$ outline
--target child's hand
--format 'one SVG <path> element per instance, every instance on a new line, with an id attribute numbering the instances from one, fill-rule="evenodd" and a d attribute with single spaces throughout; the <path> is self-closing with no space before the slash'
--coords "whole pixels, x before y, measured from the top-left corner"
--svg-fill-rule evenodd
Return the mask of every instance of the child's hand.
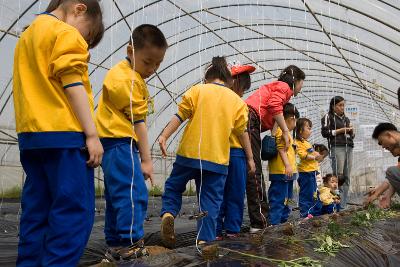
<path id="1" fill-rule="evenodd" d="M 166 158 L 167 156 L 166 142 L 166 138 L 162 135 L 161 135 L 158 140 L 159 144 L 162 154 L 163 158 Z"/>
<path id="2" fill-rule="evenodd" d="M 318 152 L 314 152 L 315 160 L 318 160 L 316 161 L 321 162 L 323 160 L 323 156 L 319 153 Z"/>
<path id="3" fill-rule="evenodd" d="M 141 169 L 144 176 L 145 180 L 150 180 L 151 186 L 153 186 L 153 166 L 151 158 L 150 160 L 142 161 L 141 164 Z"/>
<path id="4" fill-rule="evenodd" d="M 97 167 L 101 164 L 102 158 L 104 151 L 101 143 L 98 136 L 94 135 L 95 136 L 87 136 L 86 139 L 86 145 L 88 150 L 89 158 L 87 162 L 88 166 L 92 167 L 93 168 Z"/>
<path id="5" fill-rule="evenodd" d="M 253 159 L 252 158 L 249 162 L 249 160 L 247 161 L 248 175 L 251 177 L 253 177 L 255 174 L 256 169 L 255 164 Z"/>
<path id="6" fill-rule="evenodd" d="M 289 166 L 285 166 L 285 173 L 288 178 L 291 178 L 293 175 L 293 169 L 291 165 L 287 165 Z"/>

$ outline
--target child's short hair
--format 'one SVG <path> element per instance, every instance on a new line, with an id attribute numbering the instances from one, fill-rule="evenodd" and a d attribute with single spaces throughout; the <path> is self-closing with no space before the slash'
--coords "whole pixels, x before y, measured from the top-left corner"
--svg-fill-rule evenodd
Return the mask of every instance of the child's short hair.
<path id="1" fill-rule="evenodd" d="M 328 148 L 323 144 L 314 144 L 313 146 L 315 151 L 321 154 L 322 153 L 326 151 L 327 152 L 329 152 Z"/>
<path id="2" fill-rule="evenodd" d="M 60 7 L 65 11 L 70 4 L 79 3 L 86 5 L 87 9 L 86 14 L 91 20 L 91 25 L 90 23 L 92 39 L 88 41 L 88 48 L 94 48 L 100 42 L 103 37 L 104 31 L 104 26 L 103 22 L 102 11 L 98 0 L 51 0 L 47 8 L 46 7 L 46 12 L 50 13 Z"/>
<path id="3" fill-rule="evenodd" d="M 338 177 L 337 176 L 330 173 L 331 174 L 327 174 L 323 177 L 323 181 L 324 185 L 328 184 L 329 182 L 332 178 L 337 178 L 338 180 Z"/>
<path id="4" fill-rule="evenodd" d="M 154 46 L 158 48 L 167 48 L 168 46 L 166 39 L 164 35 L 161 30 L 154 25 L 148 24 L 142 24 L 135 28 L 132 33 L 131 38 L 132 39 L 128 42 L 132 45 L 133 45 L 134 49 L 141 49 L 147 45 Z"/>
<path id="5" fill-rule="evenodd" d="M 296 137 L 298 140 L 301 136 L 301 133 L 306 125 L 306 122 L 311 128 L 312 126 L 312 121 L 307 118 L 299 118 L 296 123 L 296 127 L 295 132 Z"/>
<path id="6" fill-rule="evenodd" d="M 225 59 L 225 57 L 221 57 L 217 56 L 218 57 L 213 57 L 212 60 L 211 64 L 206 68 L 205 77 L 204 77 L 206 82 L 209 82 L 218 79 L 224 82 L 227 87 L 231 87 L 232 85 L 232 78 L 230 70 L 228 68 L 227 63 Z"/>
<path id="7" fill-rule="evenodd" d="M 300 116 L 299 113 L 297 109 L 294 104 L 290 103 L 285 104 L 283 108 L 283 115 L 285 119 L 289 118 L 290 117 L 295 117 L 297 120 Z"/>

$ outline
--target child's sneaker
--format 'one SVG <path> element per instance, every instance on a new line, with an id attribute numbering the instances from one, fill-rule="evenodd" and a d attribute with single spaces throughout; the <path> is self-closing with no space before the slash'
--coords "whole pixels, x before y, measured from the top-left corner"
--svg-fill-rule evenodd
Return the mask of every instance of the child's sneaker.
<path id="1" fill-rule="evenodd" d="M 174 228 L 174 219 L 173 215 L 169 213 L 165 213 L 162 217 L 161 226 L 161 240 L 165 247 L 170 248 L 174 248 L 176 243 L 175 233 Z"/>
<path id="2" fill-rule="evenodd" d="M 110 248 L 107 250 L 105 256 L 108 261 L 116 263 L 121 263 L 130 262 L 137 259 L 142 257 L 149 256 L 147 249 L 144 247 L 144 243 L 143 238 L 132 245 L 128 246 L 129 247 Z"/>

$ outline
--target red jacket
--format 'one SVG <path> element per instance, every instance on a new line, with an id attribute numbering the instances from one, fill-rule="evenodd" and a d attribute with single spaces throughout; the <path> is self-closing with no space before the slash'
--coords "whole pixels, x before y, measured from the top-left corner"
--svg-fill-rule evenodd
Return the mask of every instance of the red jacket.
<path id="1" fill-rule="evenodd" d="M 261 86 L 261 87 L 246 99 L 245 101 L 249 107 L 253 108 L 261 118 L 261 124 L 262 132 L 273 129 L 274 122 L 273 116 L 278 114 L 283 113 L 283 106 L 288 103 L 290 99 L 293 94 L 293 92 L 286 82 L 276 81 Z"/>

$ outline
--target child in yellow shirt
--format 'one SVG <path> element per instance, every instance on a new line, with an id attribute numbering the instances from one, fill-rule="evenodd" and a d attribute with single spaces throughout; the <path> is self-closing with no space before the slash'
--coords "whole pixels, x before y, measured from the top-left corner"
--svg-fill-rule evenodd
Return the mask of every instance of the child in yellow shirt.
<path id="1" fill-rule="evenodd" d="M 269 179 L 271 183 L 268 191 L 269 207 L 269 224 L 274 225 L 286 222 L 290 213 L 289 201 L 293 196 L 293 180 L 296 180 L 297 172 L 295 150 L 293 139 L 290 135 L 290 144 L 287 152 L 285 149 L 285 143 L 282 137 L 282 130 L 278 127 L 275 137 L 278 151 L 278 155 L 268 162 L 269 170 Z M 283 109 L 283 115 L 289 131 L 293 131 L 296 126 L 296 121 L 299 117 L 299 113 L 292 103 L 287 103 Z"/>
<path id="2" fill-rule="evenodd" d="M 20 222 L 17 266 L 77 266 L 90 234 L 94 219 L 94 170 L 101 162 L 103 151 L 93 120 L 93 97 L 89 80 L 88 69 L 89 49 L 95 47 L 102 38 L 104 30 L 100 5 L 97 0 L 52 0 L 44 13 L 39 14 L 21 35 L 16 46 L 14 56 L 13 91 L 16 126 L 22 166 L 27 176 L 24 184 L 21 201 L 22 211 Z"/>
<path id="3" fill-rule="evenodd" d="M 127 57 L 110 69 L 105 78 L 96 116 L 97 127 L 105 151 L 102 166 L 104 177 L 106 206 L 105 227 L 104 231 L 106 242 L 109 248 L 106 253 L 106 260 L 113 262 L 127 262 L 147 254 L 143 241 L 144 231 L 143 226 L 147 210 L 148 194 L 145 179 L 152 181 L 153 169 L 148 139 L 146 120 L 150 96 L 144 79 L 152 75 L 158 68 L 164 57 L 167 47 L 167 42 L 163 34 L 155 25 L 144 24 L 135 28 L 132 33 L 131 40 L 127 48 Z"/>
<path id="4" fill-rule="evenodd" d="M 159 143 L 164 156 L 166 156 L 166 141 L 178 128 L 185 120 L 189 120 L 186 126 L 180 142 L 172 172 L 166 182 L 162 202 L 162 208 L 161 239 L 165 246 L 172 248 L 175 244 L 174 219 L 180 211 L 182 200 L 182 194 L 185 190 L 188 181 L 195 178 L 196 190 L 198 194 L 199 210 L 204 217 L 198 220 L 198 231 L 197 240 L 199 244 L 214 241 L 216 237 L 216 229 L 217 219 L 223 198 L 225 182 L 228 172 L 230 144 L 229 138 L 233 133 L 238 137 L 239 141 L 245 152 L 249 171 L 254 174 L 255 168 L 247 131 L 247 106 L 239 96 L 229 88 L 232 82 L 232 78 L 224 57 L 214 57 L 211 64 L 207 69 L 205 75 L 205 83 L 193 86 L 183 95 L 182 100 L 178 107 L 178 112 L 171 120 L 160 136 Z"/>
<path id="5" fill-rule="evenodd" d="M 327 174 L 327 175 L 323 177 L 324 186 L 320 188 L 319 189 L 319 198 L 321 209 L 319 215 L 328 214 L 329 214 L 340 211 L 340 197 L 338 191 L 338 184 L 339 178 L 332 174 Z"/>
<path id="6" fill-rule="evenodd" d="M 223 240 L 222 233 L 224 229 L 227 238 L 236 238 L 240 232 L 243 219 L 244 202 L 246 186 L 247 175 L 246 156 L 238 137 L 233 134 L 229 137 L 230 145 L 230 157 L 228 173 L 226 180 L 223 200 L 217 221 L 217 240 Z M 234 65 L 231 69 L 232 78 L 233 78 L 232 90 L 241 97 L 243 96 L 244 92 L 251 88 L 251 80 L 250 73 L 254 71 L 255 67 L 248 65 Z"/>
<path id="7" fill-rule="evenodd" d="M 308 216 L 309 214 L 314 215 L 313 210 L 317 201 L 317 184 L 316 180 L 317 172 L 319 167 L 318 162 L 322 160 L 323 156 L 316 152 L 311 144 L 307 140 L 311 135 L 312 122 L 306 118 L 301 118 L 297 121 L 296 130 L 296 137 L 295 142 L 297 149 L 296 151 L 299 157 L 300 161 L 297 167 L 299 174 L 297 179 L 300 188 L 299 197 L 300 216 L 304 218 Z"/>

